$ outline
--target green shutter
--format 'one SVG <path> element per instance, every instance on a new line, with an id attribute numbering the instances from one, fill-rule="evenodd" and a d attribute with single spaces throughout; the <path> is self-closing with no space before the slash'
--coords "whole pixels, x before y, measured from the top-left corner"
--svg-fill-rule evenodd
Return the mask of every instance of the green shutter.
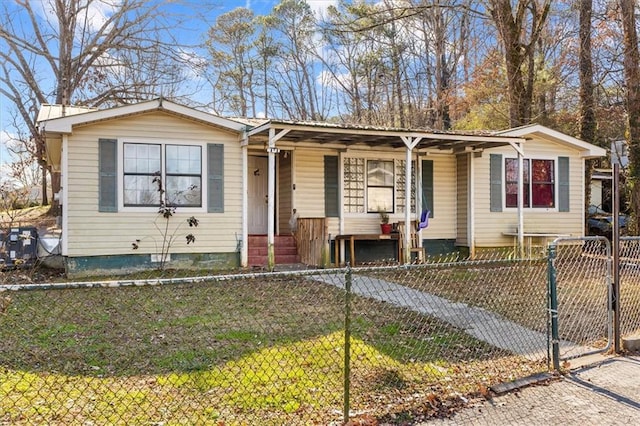
<path id="1" fill-rule="evenodd" d="M 220 213 L 224 212 L 224 145 L 220 144 L 207 144 L 207 211 L 210 213 Z"/>
<path id="2" fill-rule="evenodd" d="M 570 196 L 569 173 L 569 157 L 558 157 L 558 212 L 570 212 Z"/>
<path id="3" fill-rule="evenodd" d="M 490 212 L 502 212 L 502 180 L 503 176 L 502 169 L 502 155 L 498 154 L 490 154 Z"/>
<path id="4" fill-rule="evenodd" d="M 113 139 L 99 139 L 99 203 L 98 210 L 101 212 L 117 212 L 117 140 Z"/>
<path id="5" fill-rule="evenodd" d="M 325 208 L 325 217 L 339 217 L 339 183 L 338 156 L 324 156 L 324 186 Z"/>
<path id="6" fill-rule="evenodd" d="M 430 212 L 429 218 L 434 218 L 434 190 L 433 167 L 433 160 L 422 160 L 422 209 L 428 209 Z"/>

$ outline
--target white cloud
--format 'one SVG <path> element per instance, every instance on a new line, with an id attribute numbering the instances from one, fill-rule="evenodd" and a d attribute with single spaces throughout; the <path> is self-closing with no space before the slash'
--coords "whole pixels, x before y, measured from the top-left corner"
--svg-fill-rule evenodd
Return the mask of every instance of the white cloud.
<path id="1" fill-rule="evenodd" d="M 309 5 L 315 14 L 316 18 L 324 17 L 327 9 L 331 6 L 337 6 L 338 1 L 334 0 L 306 0 Z"/>
<path id="2" fill-rule="evenodd" d="M 98 30 L 107 20 L 109 16 L 115 12 L 122 4 L 122 0 L 104 0 L 100 1 L 90 0 L 85 0 L 80 2 L 88 5 L 83 11 L 83 15 L 79 19 L 85 20 L 88 24 L 88 28 L 92 31 Z M 42 18 L 48 22 L 57 24 L 57 21 L 53 4 L 55 3 L 50 0 L 37 0 L 32 2 L 32 6 L 34 10 Z M 81 27 L 83 25 L 79 21 Z"/>

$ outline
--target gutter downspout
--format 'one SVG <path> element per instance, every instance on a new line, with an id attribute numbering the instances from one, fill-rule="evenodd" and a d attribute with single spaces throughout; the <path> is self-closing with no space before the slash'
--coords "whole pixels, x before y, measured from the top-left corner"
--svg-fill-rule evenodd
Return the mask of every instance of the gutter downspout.
<path id="1" fill-rule="evenodd" d="M 469 204 L 467 208 L 468 219 L 468 225 L 467 236 L 469 247 L 469 255 L 471 259 L 475 259 L 475 181 L 475 168 L 474 153 L 472 152 L 467 155 L 466 159 L 469 169 L 467 175 L 467 185 L 469 194 L 468 199 Z"/>

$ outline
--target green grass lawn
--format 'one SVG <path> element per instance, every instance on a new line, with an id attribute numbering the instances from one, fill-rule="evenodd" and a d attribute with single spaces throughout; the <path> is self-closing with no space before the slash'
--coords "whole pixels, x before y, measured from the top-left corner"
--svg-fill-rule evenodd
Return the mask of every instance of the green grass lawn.
<path id="1" fill-rule="evenodd" d="M 341 419 L 344 379 L 344 293 L 339 289 L 298 276 L 273 277 L 264 276 L 189 284 L 138 287 L 10 292 L 11 301 L 0 318 L 0 423 L 95 424 L 324 424 Z M 357 297 L 352 300 L 351 379 L 351 407 L 381 418 L 392 413 L 438 413 L 461 395 L 476 395 L 489 385 L 542 370 L 544 365 L 523 362 L 435 319 L 380 302 Z"/>

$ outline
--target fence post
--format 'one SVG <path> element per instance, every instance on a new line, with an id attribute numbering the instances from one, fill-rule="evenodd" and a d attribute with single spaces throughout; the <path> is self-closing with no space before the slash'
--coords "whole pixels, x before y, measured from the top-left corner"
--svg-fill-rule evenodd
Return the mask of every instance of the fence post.
<path id="1" fill-rule="evenodd" d="M 345 306 L 344 329 L 344 368 L 343 411 L 343 423 L 345 424 L 349 421 L 350 401 L 350 351 L 351 321 L 351 296 L 352 274 L 351 268 L 347 265 L 347 269 L 345 275 Z"/>
<path id="2" fill-rule="evenodd" d="M 551 341 L 553 366 L 554 370 L 560 370 L 559 352 L 558 312 L 557 289 L 555 261 L 557 248 L 555 240 L 548 248 L 548 304 L 551 327 Z"/>

